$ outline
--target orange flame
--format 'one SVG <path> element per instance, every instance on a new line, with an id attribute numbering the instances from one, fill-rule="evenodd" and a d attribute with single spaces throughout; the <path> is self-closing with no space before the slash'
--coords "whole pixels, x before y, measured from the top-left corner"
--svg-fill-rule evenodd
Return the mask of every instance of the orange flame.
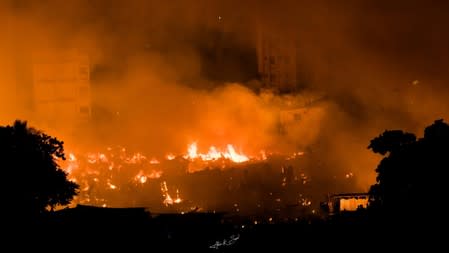
<path id="1" fill-rule="evenodd" d="M 204 161 L 209 161 L 221 159 L 221 158 L 228 159 L 236 163 L 240 163 L 244 162 L 249 161 L 249 160 L 248 156 L 236 152 L 234 146 L 230 144 L 228 144 L 226 149 L 227 150 L 223 151 L 218 150 L 215 146 L 211 146 L 208 151 L 207 153 L 198 153 L 197 143 L 195 142 L 194 142 L 188 146 L 188 153 L 183 158 L 191 160 L 200 159 Z"/>

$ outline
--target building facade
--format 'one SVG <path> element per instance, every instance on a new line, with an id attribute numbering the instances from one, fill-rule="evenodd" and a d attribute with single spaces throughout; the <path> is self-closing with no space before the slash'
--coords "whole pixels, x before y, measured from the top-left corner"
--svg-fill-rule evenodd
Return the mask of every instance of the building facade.
<path id="1" fill-rule="evenodd" d="M 34 52 L 32 54 L 33 106 L 34 113 L 41 121 L 51 125 L 54 127 L 65 124 L 76 125 L 88 121 L 91 115 L 90 67 L 89 56 L 77 49 L 50 49 Z"/>
<path id="2" fill-rule="evenodd" d="M 297 67 L 297 54 L 296 41 L 290 37 L 279 34 L 272 33 L 258 30 L 257 45 L 258 71 L 264 88 L 272 89 L 284 93 L 295 91 L 298 84 Z"/>

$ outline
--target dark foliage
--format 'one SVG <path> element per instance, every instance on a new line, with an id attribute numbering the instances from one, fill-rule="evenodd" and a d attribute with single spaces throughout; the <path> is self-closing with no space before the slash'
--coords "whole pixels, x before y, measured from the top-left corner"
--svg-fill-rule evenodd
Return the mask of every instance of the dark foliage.
<path id="1" fill-rule="evenodd" d="M 66 172 L 62 170 L 58 164 L 58 160 L 65 159 L 64 154 L 63 143 L 55 138 L 45 134 L 33 128 L 28 127 L 26 122 L 16 120 L 12 126 L 4 126 L 0 127 L 0 144 L 1 192 L 3 196 L 2 201 L 3 210 L 14 216 L 19 216 L 23 218 L 30 217 L 35 217 L 42 214 L 58 205 L 67 205 L 77 193 L 79 186 L 75 183 L 68 180 Z"/>
<path id="2" fill-rule="evenodd" d="M 376 169 L 377 175 L 377 183 L 371 187 L 370 192 L 371 197 L 370 206 L 372 210 L 377 210 L 395 219 L 401 218 L 418 220 L 436 218 L 441 216 L 441 208 L 448 188 L 444 187 L 446 179 L 445 175 L 449 167 L 449 125 L 442 120 L 438 120 L 424 130 L 424 138 L 416 139 L 415 135 L 401 131 L 386 131 L 378 137 L 372 140 L 369 148 L 375 152 L 385 156 Z"/>

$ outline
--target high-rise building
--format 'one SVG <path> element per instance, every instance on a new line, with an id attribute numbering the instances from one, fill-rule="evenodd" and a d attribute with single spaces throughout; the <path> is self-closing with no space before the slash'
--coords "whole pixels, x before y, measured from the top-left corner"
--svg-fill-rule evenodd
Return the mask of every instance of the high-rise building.
<path id="1" fill-rule="evenodd" d="M 298 84 L 297 69 L 297 54 L 296 41 L 290 37 L 279 34 L 259 30 L 257 42 L 258 70 L 262 83 L 265 88 L 272 89 L 282 92 L 290 92 L 295 91 Z"/>
<path id="2" fill-rule="evenodd" d="M 32 56 L 32 63 L 33 95 L 34 112 L 40 121 L 55 127 L 69 124 L 75 126 L 87 121 L 90 117 L 91 113 L 90 71 L 90 64 L 88 55 L 76 49 L 47 49 L 34 52 Z"/>

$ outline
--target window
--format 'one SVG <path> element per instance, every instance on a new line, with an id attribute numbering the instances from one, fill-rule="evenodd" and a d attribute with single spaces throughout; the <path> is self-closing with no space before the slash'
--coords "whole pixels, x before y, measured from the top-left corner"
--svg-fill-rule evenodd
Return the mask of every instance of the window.
<path id="1" fill-rule="evenodd" d="M 300 113 L 296 113 L 292 116 L 294 116 L 294 120 L 297 121 L 301 120 L 301 114 Z"/>
<path id="2" fill-rule="evenodd" d="M 80 109 L 80 113 L 85 114 L 89 114 L 89 107 L 87 106 L 81 106 Z"/>
<path id="3" fill-rule="evenodd" d="M 79 76 L 81 80 L 88 80 L 89 78 L 89 67 L 87 66 L 80 66 L 79 69 Z"/>
<path id="4" fill-rule="evenodd" d="M 82 86 L 84 87 L 80 87 L 80 96 L 84 97 L 88 96 L 88 94 L 89 88 L 86 86 Z"/>

